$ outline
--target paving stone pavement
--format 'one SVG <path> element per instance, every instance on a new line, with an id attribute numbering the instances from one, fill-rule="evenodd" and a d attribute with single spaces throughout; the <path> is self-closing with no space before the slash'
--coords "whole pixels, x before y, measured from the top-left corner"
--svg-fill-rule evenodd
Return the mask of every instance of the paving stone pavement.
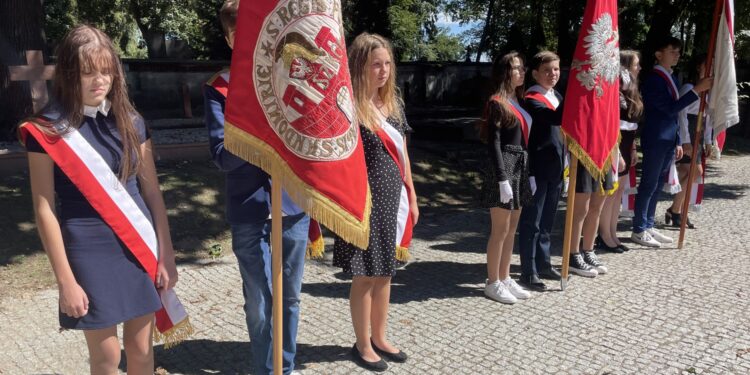
<path id="1" fill-rule="evenodd" d="M 489 222 L 487 213 L 481 210 L 425 214 L 417 227 L 412 262 L 393 279 L 389 334 L 393 342 L 412 356 L 406 364 L 391 364 L 391 374 L 750 374 L 750 256 L 745 245 L 750 238 L 749 156 L 726 157 L 710 171 L 704 210 L 692 218 L 700 228 L 688 232 L 687 248 L 651 250 L 637 248 L 626 254 L 601 254 L 611 272 L 595 279 L 573 278 L 566 291 L 535 292 L 530 300 L 509 306 L 489 301 L 482 293 L 485 270 L 484 248 Z M 208 265 L 182 267 L 177 289 L 190 314 L 197 333 L 188 341 L 168 351 L 155 347 L 156 365 L 174 374 L 249 373 L 251 368 L 239 274 L 233 257 Z M 57 290 L 46 290 L 15 299 L 0 299 L 0 374 L 82 374 L 88 371 L 86 347 L 80 332 L 57 332 Z M 297 362 L 303 374 L 365 374 L 349 360 L 348 352 L 354 340 L 348 312 L 348 280 L 326 263 L 309 261 L 305 270 Z M 512 272 L 518 272 L 518 256 L 514 255 Z M 629 235 L 624 221 L 621 236 Z M 663 214 L 666 202 L 661 202 L 658 211 Z"/>

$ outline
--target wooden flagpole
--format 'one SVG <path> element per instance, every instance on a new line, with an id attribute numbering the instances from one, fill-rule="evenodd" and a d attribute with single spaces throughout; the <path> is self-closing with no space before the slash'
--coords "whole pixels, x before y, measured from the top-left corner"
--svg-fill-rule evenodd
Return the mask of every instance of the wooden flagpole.
<path id="1" fill-rule="evenodd" d="M 566 216 L 565 223 L 563 241 L 562 265 L 561 276 L 561 291 L 566 289 L 569 276 L 569 265 L 573 218 L 575 199 L 575 195 L 577 175 L 578 159 L 571 152 L 570 156 L 571 162 L 569 168 L 569 178 L 567 202 Z"/>
<path id="2" fill-rule="evenodd" d="M 687 224 L 693 185 L 697 172 L 697 157 L 701 152 L 698 147 L 699 147 L 704 134 L 704 120 L 707 92 L 703 92 L 700 96 L 700 104 L 696 128 L 695 136 L 692 142 L 692 151 L 691 160 L 684 200 L 682 205 L 681 214 L 682 218 L 680 226 L 680 230 L 678 244 L 678 249 L 683 249 L 685 234 Z M 716 0 L 713 20 L 711 37 L 709 41 L 709 47 L 705 65 L 706 76 L 710 74 L 712 68 L 715 52 L 717 32 L 718 34 L 719 19 L 723 10 L 724 0 Z M 707 156 L 704 153 L 703 157 Z"/>
<path id="3" fill-rule="evenodd" d="M 272 331 L 273 357 L 274 375 L 282 375 L 283 371 L 282 355 L 283 341 L 283 318 L 282 314 L 283 292 L 282 279 L 283 281 L 282 267 L 282 188 L 281 179 L 272 177 L 272 191 L 271 195 L 272 211 L 272 231 L 271 235 L 272 267 L 272 320 L 273 324 Z"/>

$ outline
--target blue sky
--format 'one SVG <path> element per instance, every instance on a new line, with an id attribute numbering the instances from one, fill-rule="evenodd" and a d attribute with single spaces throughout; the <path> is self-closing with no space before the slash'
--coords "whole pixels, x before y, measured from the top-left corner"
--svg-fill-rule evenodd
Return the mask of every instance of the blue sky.
<path id="1" fill-rule="evenodd" d="M 475 25 L 480 23 L 480 21 L 476 21 L 472 23 L 461 25 L 456 21 L 452 20 L 447 14 L 441 13 L 438 18 L 437 26 L 442 27 L 446 27 L 449 29 L 449 33 L 453 35 L 457 35 Z"/>

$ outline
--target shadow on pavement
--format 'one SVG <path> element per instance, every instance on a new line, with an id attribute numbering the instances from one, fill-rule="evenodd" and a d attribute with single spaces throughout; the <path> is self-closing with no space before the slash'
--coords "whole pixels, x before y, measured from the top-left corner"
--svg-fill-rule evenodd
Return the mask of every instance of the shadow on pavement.
<path id="1" fill-rule="evenodd" d="M 229 341 L 225 342 L 219 342 L 211 340 L 188 340 L 166 351 L 161 344 L 154 347 L 155 364 L 157 369 L 161 368 L 169 373 L 192 374 L 233 374 L 238 373 L 245 374 L 254 372 L 250 343 Z M 296 368 L 302 370 L 316 363 L 327 363 L 350 360 L 349 356 L 350 348 L 336 345 L 329 345 L 315 346 L 307 344 L 297 343 Z M 122 360 L 119 367 L 121 371 L 125 372 L 127 368 L 124 350 L 121 354 Z"/>
<path id="2" fill-rule="evenodd" d="M 408 264 L 404 269 L 397 270 L 396 275 L 392 280 L 391 291 L 391 304 L 399 304 L 434 299 L 463 298 L 469 296 L 483 296 L 483 290 L 486 274 L 486 263 L 460 263 L 445 261 L 421 261 Z M 302 293 L 318 297 L 349 299 L 350 283 L 305 283 L 302 287 Z M 517 277 L 520 272 L 520 266 L 512 263 L 510 272 L 513 278 Z M 348 276 L 340 272 L 335 275 L 339 280 L 349 280 Z"/>

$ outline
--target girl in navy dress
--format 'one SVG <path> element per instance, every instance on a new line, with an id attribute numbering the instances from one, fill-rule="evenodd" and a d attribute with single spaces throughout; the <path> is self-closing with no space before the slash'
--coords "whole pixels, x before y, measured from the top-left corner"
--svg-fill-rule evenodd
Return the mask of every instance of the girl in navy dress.
<path id="1" fill-rule="evenodd" d="M 63 170 L 51 153 L 56 151 L 34 137 L 24 137 L 28 152 L 31 188 L 38 230 L 59 286 L 59 321 L 62 328 L 83 330 L 90 356 L 91 374 L 117 373 L 120 361 L 120 343 L 117 335 L 117 325 L 124 322 L 124 349 L 127 357 L 127 372 L 130 374 L 154 374 L 152 334 L 154 328 L 154 312 L 162 307 L 157 289 L 171 289 L 178 280 L 164 202 L 157 182 L 151 143 L 142 118 L 129 102 L 123 71 L 111 41 L 104 33 L 90 26 L 78 26 L 68 33 L 58 48 L 54 88 L 49 105 L 29 121 L 43 135 L 61 142 L 61 135 L 79 133 L 88 152 L 74 151 L 81 161 L 94 159 L 103 161 L 114 180 L 119 180 L 120 193 L 124 188 L 139 212 L 135 216 L 146 220 L 155 230 L 158 243 L 158 261 L 156 268 L 156 283 L 98 212 L 105 199 L 88 200 L 70 177 L 70 169 Z M 100 185 L 104 190 L 119 181 L 109 181 Z"/>

